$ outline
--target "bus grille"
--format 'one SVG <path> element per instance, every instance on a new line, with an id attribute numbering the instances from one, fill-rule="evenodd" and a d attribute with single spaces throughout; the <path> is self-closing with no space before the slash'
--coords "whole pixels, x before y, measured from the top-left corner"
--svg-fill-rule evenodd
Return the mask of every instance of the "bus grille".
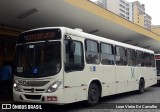
<path id="1" fill-rule="evenodd" d="M 42 86 L 46 85 L 46 84 L 50 82 L 48 81 L 28 81 L 28 83 L 24 86 L 27 86 L 38 87 Z"/>
<path id="2" fill-rule="evenodd" d="M 45 92 L 45 89 L 35 89 L 34 92 Z M 32 89 L 22 89 L 24 93 L 25 92 L 32 92 Z"/>
<path id="3" fill-rule="evenodd" d="M 41 95 L 24 95 L 26 99 L 37 100 L 39 100 L 41 97 Z"/>

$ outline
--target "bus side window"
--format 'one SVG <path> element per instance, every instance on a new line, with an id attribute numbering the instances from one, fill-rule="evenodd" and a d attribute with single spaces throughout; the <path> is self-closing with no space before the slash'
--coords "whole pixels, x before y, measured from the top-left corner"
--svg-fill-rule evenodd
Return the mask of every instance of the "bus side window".
<path id="1" fill-rule="evenodd" d="M 151 67 L 155 67 L 155 61 L 154 54 L 151 54 Z"/>
<path id="2" fill-rule="evenodd" d="M 135 50 L 131 49 L 128 49 L 127 47 L 127 60 L 128 66 L 136 66 L 136 55 Z"/>
<path id="3" fill-rule="evenodd" d="M 75 71 L 79 71 L 83 70 L 84 66 L 84 60 L 83 47 L 82 42 L 77 41 L 73 41 L 74 45 L 75 45 L 75 49 L 74 52 L 67 52 L 69 48 L 70 47 L 66 47 L 66 51 L 65 49 L 66 53 L 66 57 L 65 70 L 67 72 Z M 68 46 L 67 43 L 66 46 Z"/>
<path id="4" fill-rule="evenodd" d="M 114 57 L 114 49 L 113 45 L 108 44 L 104 43 L 101 43 L 101 63 L 104 65 L 114 65 L 114 60 L 115 62 Z"/>
<path id="5" fill-rule="evenodd" d="M 149 53 L 144 53 L 144 63 L 146 67 L 151 67 L 151 58 Z"/>
<path id="6" fill-rule="evenodd" d="M 93 40 L 88 40 L 88 38 L 85 42 L 86 50 L 86 63 L 91 64 L 99 64 L 100 60 L 99 62 L 99 46 L 98 42 Z"/>
<path id="7" fill-rule="evenodd" d="M 137 51 L 137 66 L 143 67 L 144 65 L 144 59 L 143 56 L 144 58 L 143 53 L 142 51 Z"/>
<path id="8" fill-rule="evenodd" d="M 115 51 L 116 49 L 115 62 L 116 60 L 116 65 L 127 65 L 126 52 L 124 47 L 116 46 Z"/>

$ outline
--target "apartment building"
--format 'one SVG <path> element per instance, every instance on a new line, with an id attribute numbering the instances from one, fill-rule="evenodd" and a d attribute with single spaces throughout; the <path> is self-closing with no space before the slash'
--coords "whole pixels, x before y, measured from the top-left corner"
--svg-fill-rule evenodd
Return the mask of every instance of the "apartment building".
<path id="1" fill-rule="evenodd" d="M 124 0 L 107 0 L 107 9 L 115 13 L 123 18 L 128 19 L 126 20 L 132 21 L 132 9 L 131 11 L 132 7 L 132 4 Z"/>
<path id="2" fill-rule="evenodd" d="M 149 17 L 149 15 L 145 13 L 144 16 L 144 27 L 149 30 L 151 30 L 152 25 L 151 27 L 151 21 L 152 19 L 150 15 Z"/>
<path id="3" fill-rule="evenodd" d="M 151 20 L 152 20 L 151 16 L 150 16 L 146 13 L 145 12 L 145 5 L 140 3 L 141 2 L 136 1 L 134 2 L 132 2 L 132 6 L 133 14 L 132 19 L 134 23 L 139 25 L 149 30 L 151 30 Z"/>
<path id="4" fill-rule="evenodd" d="M 140 2 L 137 1 L 133 2 L 128 2 L 125 0 L 99 0 L 95 1 L 95 3 L 104 8 L 122 17 L 123 18 L 128 20 L 149 30 L 151 30 L 151 21 L 152 19 L 150 15 L 149 17 L 149 15 L 145 13 L 145 5 L 140 3 Z"/>
<path id="5" fill-rule="evenodd" d="M 95 2 L 95 3 L 104 8 L 112 12 L 113 12 L 118 15 L 122 17 L 123 18 L 128 19 L 126 20 L 132 21 L 132 9 L 131 11 L 132 7 L 132 4 L 124 0 L 98 0 L 96 1 Z"/>

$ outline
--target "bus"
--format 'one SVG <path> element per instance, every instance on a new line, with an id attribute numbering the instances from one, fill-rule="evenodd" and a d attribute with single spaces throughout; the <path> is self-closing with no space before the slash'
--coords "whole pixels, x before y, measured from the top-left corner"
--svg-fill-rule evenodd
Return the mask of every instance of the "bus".
<path id="1" fill-rule="evenodd" d="M 83 32 L 83 30 L 79 29 L 72 29 L 65 27 L 46 27 L 26 31 L 20 34 L 17 41 L 16 45 L 15 58 L 15 71 L 13 89 L 13 95 L 14 101 L 19 102 L 42 103 L 48 103 L 62 105 L 75 102 L 84 101 L 90 106 L 96 105 L 101 97 L 122 93 L 132 91 L 136 91 L 142 94 L 146 88 L 153 85 L 157 83 L 157 78 L 155 65 L 154 52 L 146 49 L 135 46 L 130 45 L 103 37 L 97 36 Z"/>
<path id="2" fill-rule="evenodd" d="M 156 67 L 157 71 L 157 82 L 160 83 L 160 54 L 155 54 Z"/>

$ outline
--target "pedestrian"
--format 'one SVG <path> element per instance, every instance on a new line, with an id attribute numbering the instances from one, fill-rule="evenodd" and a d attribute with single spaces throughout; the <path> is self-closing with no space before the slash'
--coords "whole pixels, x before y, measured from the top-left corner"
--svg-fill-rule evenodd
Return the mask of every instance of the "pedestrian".
<path id="1" fill-rule="evenodd" d="M 1 73 L 2 87 L 2 92 L 5 93 L 11 93 L 12 89 L 12 85 L 11 87 L 12 83 L 12 68 L 9 64 L 5 63 L 4 66 L 5 67 L 2 67 Z"/>

